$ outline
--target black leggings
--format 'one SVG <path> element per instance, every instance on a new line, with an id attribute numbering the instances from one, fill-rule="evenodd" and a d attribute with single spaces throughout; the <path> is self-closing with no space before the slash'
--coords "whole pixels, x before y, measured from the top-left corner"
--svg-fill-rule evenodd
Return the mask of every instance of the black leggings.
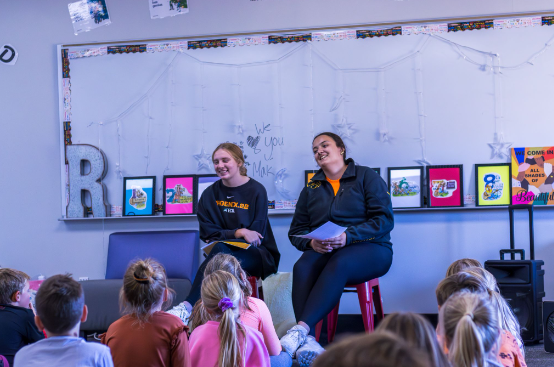
<path id="1" fill-rule="evenodd" d="M 384 246 L 373 243 L 358 243 L 346 246 L 330 253 L 321 254 L 311 250 L 305 251 L 294 266 L 293 275 L 292 302 L 297 322 L 302 321 L 310 327 L 310 335 L 315 335 L 315 325 L 321 320 L 336 306 L 340 299 L 346 284 L 353 285 L 363 283 L 371 279 L 380 277 L 387 273 L 392 263 L 392 250 Z"/>
<path id="2" fill-rule="evenodd" d="M 204 276 L 204 271 L 208 263 L 216 254 L 223 253 L 232 255 L 240 262 L 241 266 L 248 276 L 262 277 L 263 273 L 262 262 L 262 258 L 259 249 L 254 246 L 250 246 L 247 250 L 231 246 L 229 246 L 221 242 L 215 244 L 208 256 L 201 265 L 198 270 L 190 292 L 186 300 L 188 302 L 193 306 L 200 298 L 201 287 Z"/>

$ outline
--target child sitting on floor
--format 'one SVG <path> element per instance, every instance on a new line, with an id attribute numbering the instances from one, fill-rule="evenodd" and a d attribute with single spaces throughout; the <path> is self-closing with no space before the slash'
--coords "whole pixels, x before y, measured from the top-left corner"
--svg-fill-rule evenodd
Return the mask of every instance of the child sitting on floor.
<path id="1" fill-rule="evenodd" d="M 448 268 L 445 277 L 448 277 L 462 271 L 467 268 L 472 267 L 476 267 L 483 268 L 482 264 L 477 260 L 469 258 L 465 258 L 463 259 L 457 260 L 452 263 Z"/>
<path id="2" fill-rule="evenodd" d="M 187 328 L 178 317 L 162 311 L 172 303 L 173 292 L 168 286 L 165 270 L 161 264 L 151 259 L 136 261 L 129 266 L 124 275 L 123 286 L 120 295 L 120 303 L 126 315 L 111 324 L 107 332 L 101 335 L 101 342 L 110 347 L 114 362 L 116 367 L 135 366 L 169 367 L 190 367 L 190 356 L 187 335 Z"/>
<path id="3" fill-rule="evenodd" d="M 261 332 L 270 357 L 271 366 L 288 367 L 292 366 L 292 357 L 287 353 L 283 351 L 274 327 L 272 318 L 265 302 L 257 298 L 251 297 L 252 291 L 251 286 L 244 271 L 239 262 L 234 256 L 227 254 L 218 254 L 211 259 L 207 265 L 204 272 L 204 277 L 218 270 L 226 271 L 234 276 L 238 282 L 243 294 L 243 302 L 240 306 L 240 320 L 243 324 L 251 327 Z M 200 299 L 194 307 L 191 316 L 191 322 L 190 326 L 192 331 L 197 327 L 206 323 L 209 319 L 208 315 Z"/>
<path id="4" fill-rule="evenodd" d="M 31 343 L 44 339 L 44 334 L 39 331 L 34 323 L 35 315 L 31 308 L 30 302 L 29 281 L 29 276 L 23 272 L 7 268 L 0 268 L 0 354 L 5 357 L 10 366 L 13 366 L 14 357 L 18 350 Z"/>
<path id="5" fill-rule="evenodd" d="M 45 331 L 48 338 L 22 348 L 15 356 L 15 366 L 33 367 L 38 366 L 70 366 L 113 367 L 113 362 L 108 348 L 97 343 L 88 343 L 78 336 L 81 322 L 86 321 L 88 311 L 84 301 L 84 293 L 80 284 L 68 275 L 55 275 L 44 281 L 38 291 L 36 297 L 36 314 L 35 321 L 38 328 Z"/>
<path id="6" fill-rule="evenodd" d="M 472 367 L 476 366 L 491 367 L 501 367 L 496 358 L 500 335 L 500 329 L 496 311 L 491 303 L 484 294 L 474 294 L 465 290 L 450 297 L 440 309 L 439 318 L 439 330 L 444 348 L 452 365 L 458 367 Z"/>
<path id="7" fill-rule="evenodd" d="M 436 333 L 429 321 L 422 316 L 411 312 L 403 312 L 401 313 L 394 313 L 389 315 L 380 323 L 376 330 L 377 332 L 384 331 L 389 331 L 399 336 L 412 347 L 417 349 L 428 355 L 431 362 L 430 367 L 449 367 L 449 363 L 438 342 Z"/>
<path id="8" fill-rule="evenodd" d="M 227 272 L 218 270 L 204 278 L 201 289 L 201 299 L 209 321 L 193 330 L 190 340 L 190 348 L 193 367 L 213 366 L 222 367 L 233 367 L 237 366 L 252 367 L 269 367 L 270 363 L 268 351 L 265 345 L 263 335 L 257 330 L 239 322 L 240 306 L 243 302 L 243 295 L 237 280 L 233 275 Z"/>

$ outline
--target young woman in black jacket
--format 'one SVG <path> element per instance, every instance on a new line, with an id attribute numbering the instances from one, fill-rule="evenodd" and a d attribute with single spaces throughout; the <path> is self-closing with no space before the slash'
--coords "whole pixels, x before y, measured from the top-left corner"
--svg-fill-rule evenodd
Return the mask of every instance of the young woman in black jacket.
<path id="1" fill-rule="evenodd" d="M 218 253 L 224 253 L 232 255 L 239 260 L 243 269 L 251 276 L 265 278 L 273 273 L 277 272 L 280 256 L 268 218 L 268 202 L 267 193 L 263 185 L 248 176 L 243 154 L 239 147 L 231 143 L 222 143 L 214 151 L 212 158 L 216 174 L 221 178 L 206 189 L 200 196 L 197 216 L 199 223 L 200 239 L 207 243 L 217 241 L 231 241 L 237 239 L 242 239 L 251 245 L 248 249 L 243 249 L 219 242 L 214 246 L 198 270 L 190 292 L 186 300 L 167 312 L 177 315 L 187 324 L 193 306 L 200 297 L 200 291 L 205 268 L 208 262 Z"/>
<path id="2" fill-rule="evenodd" d="M 304 252 L 293 268 L 293 280 L 292 299 L 297 323 L 281 340 L 284 349 L 291 354 L 295 353 L 300 364 L 309 365 L 316 356 L 323 352 L 323 348 L 314 339 L 315 325 L 331 311 L 339 301 L 346 284 L 359 284 L 382 276 L 388 272 L 392 262 L 392 244 L 390 240 L 390 232 L 393 228 L 394 224 L 391 200 L 385 183 L 379 175 L 371 168 L 355 165 L 353 159 L 346 159 L 346 148 L 341 138 L 335 134 L 327 132 L 318 135 L 313 139 L 312 147 L 315 160 L 321 168 L 301 192 L 289 232 L 289 238 L 292 244 Z M 348 228 L 340 236 L 321 241 L 301 238 L 293 236 L 306 234 L 329 221 Z"/>

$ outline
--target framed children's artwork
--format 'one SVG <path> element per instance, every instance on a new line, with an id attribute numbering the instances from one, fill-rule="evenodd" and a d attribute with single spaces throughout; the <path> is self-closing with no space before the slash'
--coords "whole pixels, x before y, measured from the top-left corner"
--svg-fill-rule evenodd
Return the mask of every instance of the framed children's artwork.
<path id="1" fill-rule="evenodd" d="M 149 216 L 154 215 L 155 191 L 156 176 L 144 176 L 142 177 L 124 177 L 123 182 L 123 216 Z"/>
<path id="2" fill-rule="evenodd" d="M 428 203 L 429 207 L 463 207 L 464 203 L 463 198 L 463 165 L 441 165 L 439 166 L 427 166 L 427 192 L 429 196 L 429 200 Z"/>
<path id="3" fill-rule="evenodd" d="M 423 181 L 423 167 L 419 166 L 415 166 L 411 167 L 388 167 L 388 184 L 393 208 L 418 208 L 423 206 L 423 197 L 422 193 Z"/>
<path id="4" fill-rule="evenodd" d="M 476 206 L 494 206 L 511 205 L 511 195 L 512 191 L 511 186 L 511 163 L 498 163 L 496 164 L 475 164 L 475 176 L 476 180 L 475 185 L 477 191 L 476 194 Z"/>
<path id="5" fill-rule="evenodd" d="M 163 188 L 165 197 L 163 203 L 163 215 L 174 215 L 193 214 L 195 211 L 194 204 L 196 201 L 196 192 L 194 183 L 195 179 L 194 175 L 167 175 L 163 177 Z"/>
<path id="6" fill-rule="evenodd" d="M 371 168 L 379 175 L 380 175 L 380 168 Z"/>
<path id="7" fill-rule="evenodd" d="M 314 175 L 319 171 L 317 170 L 305 170 L 305 185 L 306 187 Z"/>
<path id="8" fill-rule="evenodd" d="M 195 214 L 197 211 L 197 206 L 200 199 L 204 190 L 220 179 L 216 174 L 206 174 L 204 175 L 196 175 L 195 178 L 196 198 L 194 202 L 195 204 Z"/>

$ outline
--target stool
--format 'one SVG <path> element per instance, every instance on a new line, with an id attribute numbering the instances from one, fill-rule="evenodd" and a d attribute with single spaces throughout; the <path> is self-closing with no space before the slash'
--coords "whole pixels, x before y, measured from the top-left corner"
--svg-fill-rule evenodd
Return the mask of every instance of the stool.
<path id="1" fill-rule="evenodd" d="M 252 295 L 250 296 L 257 298 L 261 300 L 263 300 L 263 290 L 260 290 L 261 286 L 261 283 L 259 287 L 258 284 L 259 278 L 258 278 L 254 276 L 250 276 L 249 278 L 248 276 L 248 281 L 250 284 L 252 288 Z"/>
<path id="2" fill-rule="evenodd" d="M 381 321 L 384 317 L 382 301 L 379 283 L 379 279 L 375 278 L 361 284 L 355 285 L 346 285 L 345 288 L 345 292 L 357 292 L 364 325 L 366 333 L 372 332 L 374 329 L 374 316 L 373 311 L 375 307 L 377 320 Z M 327 322 L 328 342 L 331 343 L 334 339 L 337 325 L 340 301 L 340 299 L 336 306 L 327 316 Z M 315 327 L 316 340 L 319 341 L 323 320 L 321 320 Z M 347 288 L 354 288 L 357 290 L 346 289 Z"/>

